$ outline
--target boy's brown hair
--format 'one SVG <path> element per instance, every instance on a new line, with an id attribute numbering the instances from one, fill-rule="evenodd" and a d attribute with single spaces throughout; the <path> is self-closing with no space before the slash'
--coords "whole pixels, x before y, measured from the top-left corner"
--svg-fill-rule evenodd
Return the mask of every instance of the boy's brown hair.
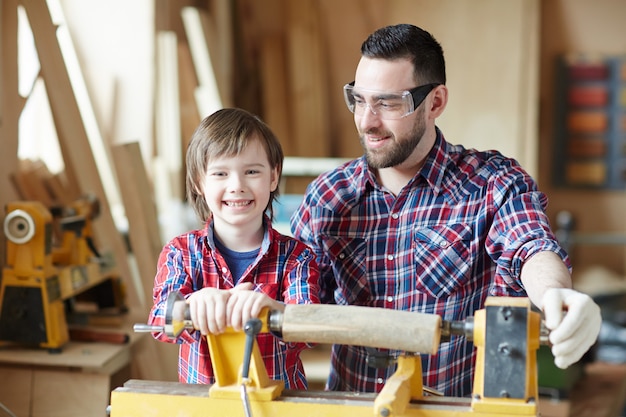
<path id="1" fill-rule="evenodd" d="M 186 154 L 186 192 L 188 201 L 202 222 L 206 222 L 211 214 L 208 206 L 201 192 L 202 188 L 202 183 L 208 164 L 212 159 L 225 156 L 230 157 L 238 155 L 245 149 L 252 140 L 260 140 L 266 152 L 271 168 L 277 168 L 279 183 L 281 178 L 284 156 L 280 142 L 272 131 L 260 118 L 245 110 L 236 108 L 226 108 L 217 111 L 203 119 L 192 135 Z M 278 186 L 271 194 L 266 210 L 270 218 L 273 218 L 272 206 L 279 194 Z"/>

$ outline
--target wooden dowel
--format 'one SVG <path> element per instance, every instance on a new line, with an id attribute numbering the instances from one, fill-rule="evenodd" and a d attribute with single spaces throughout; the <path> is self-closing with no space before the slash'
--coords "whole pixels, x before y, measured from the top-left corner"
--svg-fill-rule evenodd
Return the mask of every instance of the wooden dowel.
<path id="1" fill-rule="evenodd" d="M 429 353 L 436 353 L 439 345 L 440 335 L 441 317 L 435 315 L 381 308 L 357 306 L 323 305 L 287 305 L 284 314 L 282 326 L 282 336 L 284 340 L 290 342 L 331 343 L 402 350 L 410 352 Z"/>

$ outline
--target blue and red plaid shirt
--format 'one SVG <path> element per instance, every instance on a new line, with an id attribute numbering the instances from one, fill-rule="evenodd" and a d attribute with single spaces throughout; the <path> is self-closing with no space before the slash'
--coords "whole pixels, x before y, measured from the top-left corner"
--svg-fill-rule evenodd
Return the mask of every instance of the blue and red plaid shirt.
<path id="1" fill-rule="evenodd" d="M 487 296 L 526 296 L 519 277 L 522 265 L 527 258 L 540 251 L 555 251 L 570 265 L 567 256 L 557 243 L 544 210 L 547 204 L 547 197 L 537 190 L 536 183 L 516 162 L 495 151 L 480 152 L 449 144 L 437 128 L 437 139 L 418 174 L 395 196 L 380 186 L 362 157 L 321 175 L 309 185 L 302 204 L 292 217 L 291 228 L 294 235 L 316 251 L 320 272 L 320 297 L 323 303 L 391 308 L 439 315 L 445 320 L 463 320 L 483 307 Z M 441 343 L 437 354 L 421 356 L 425 385 L 442 391 L 449 396 L 466 396 L 471 394 L 476 349 L 462 336 L 453 337 L 450 342 Z M 367 365 L 368 351 L 362 347 L 334 345 L 332 353 L 328 389 L 344 391 L 378 392 L 395 369 L 395 364 L 378 370 Z M 378 351 L 394 357 L 402 352 Z"/>
<path id="2" fill-rule="evenodd" d="M 205 287 L 232 289 L 235 285 L 233 277 L 223 257 L 216 249 L 213 237 L 213 223 L 209 222 L 204 229 L 192 231 L 172 239 L 163 249 L 159 257 L 153 292 L 154 303 L 148 319 L 148 324 L 161 325 L 165 324 L 165 309 L 167 297 L 171 292 L 178 291 L 185 297 L 193 292 Z M 285 236 L 270 227 L 269 219 L 265 218 L 265 233 L 260 251 L 256 259 L 243 274 L 239 281 L 255 283 L 255 290 L 288 304 L 300 304 L 319 303 L 318 269 L 314 253 L 304 244 L 290 237 Z M 307 389 L 307 383 L 299 352 L 311 345 L 300 343 L 286 343 L 270 333 L 263 333 L 256 336 L 260 351 L 270 379 L 284 380 L 286 389 Z M 178 373 L 180 382 L 190 383 L 211 384 L 215 382 L 207 341 L 198 331 L 184 331 L 176 340 L 170 339 L 163 333 L 155 333 L 154 337 L 158 340 L 180 344 Z"/>

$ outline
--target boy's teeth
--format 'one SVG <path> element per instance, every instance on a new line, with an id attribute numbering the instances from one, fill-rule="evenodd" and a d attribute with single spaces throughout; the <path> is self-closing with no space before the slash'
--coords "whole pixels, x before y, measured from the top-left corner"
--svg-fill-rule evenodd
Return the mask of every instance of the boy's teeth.
<path id="1" fill-rule="evenodd" d="M 248 200 L 243 202 L 226 202 L 227 205 L 232 206 L 244 206 L 249 204 Z"/>

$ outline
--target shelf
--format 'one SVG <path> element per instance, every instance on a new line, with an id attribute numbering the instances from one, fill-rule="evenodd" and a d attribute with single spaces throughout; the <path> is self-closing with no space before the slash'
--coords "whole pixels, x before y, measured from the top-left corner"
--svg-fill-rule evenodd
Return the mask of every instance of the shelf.
<path id="1" fill-rule="evenodd" d="M 557 64 L 556 95 L 556 143 L 554 155 L 554 170 L 555 185 L 565 187 L 599 189 L 623 189 L 626 185 L 626 57 L 570 55 L 559 57 Z"/>

